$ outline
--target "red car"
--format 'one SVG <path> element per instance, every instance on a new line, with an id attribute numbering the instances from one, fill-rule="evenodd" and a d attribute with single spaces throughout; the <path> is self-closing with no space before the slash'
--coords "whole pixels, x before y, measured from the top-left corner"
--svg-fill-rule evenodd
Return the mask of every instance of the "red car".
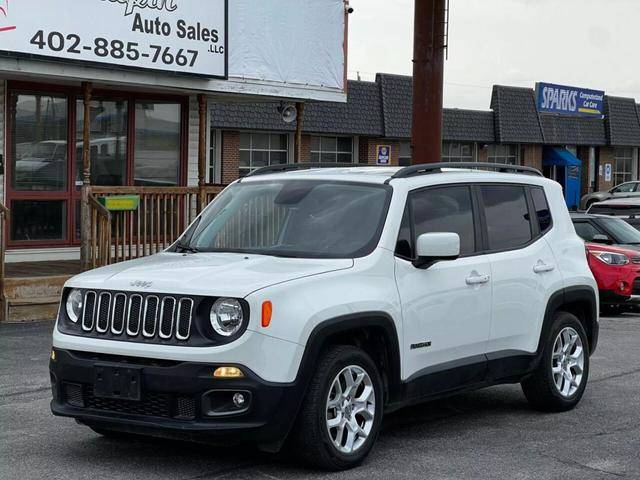
<path id="1" fill-rule="evenodd" d="M 624 307 L 640 305 L 640 251 L 627 248 L 591 243 L 586 243 L 588 262 L 599 288 L 601 306 L 604 313 L 619 313 Z"/>

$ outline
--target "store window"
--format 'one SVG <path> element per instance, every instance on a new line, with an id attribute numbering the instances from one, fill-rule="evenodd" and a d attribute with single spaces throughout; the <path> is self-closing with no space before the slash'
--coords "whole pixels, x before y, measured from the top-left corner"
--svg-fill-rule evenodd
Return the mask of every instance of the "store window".
<path id="1" fill-rule="evenodd" d="M 135 105 L 135 144 L 134 167 L 134 185 L 161 186 L 175 186 L 179 184 L 180 174 L 180 151 L 181 105 L 177 103 L 138 101 Z"/>
<path id="2" fill-rule="evenodd" d="M 487 147 L 488 151 L 487 154 L 488 162 L 495 163 L 513 165 L 520 165 L 520 150 L 519 145 L 500 145 L 492 144 Z"/>
<path id="3" fill-rule="evenodd" d="M 216 179 L 217 152 L 218 146 L 218 131 L 214 129 L 210 129 L 209 139 L 208 160 L 208 174 L 207 179 L 208 183 L 215 183 Z"/>
<path id="4" fill-rule="evenodd" d="M 128 106 L 125 100 L 114 100 L 98 99 L 91 102 L 90 154 L 91 160 L 91 184 L 103 186 L 120 186 L 126 184 L 126 165 L 128 139 L 127 135 L 128 119 Z M 76 181 L 78 185 L 82 185 L 83 155 L 84 113 L 83 101 L 79 98 L 76 102 Z"/>
<path id="5" fill-rule="evenodd" d="M 412 161 L 411 146 L 411 142 L 401 142 L 399 149 L 399 166 L 410 166 Z"/>
<path id="6" fill-rule="evenodd" d="M 240 138 L 240 175 L 241 177 L 246 175 L 255 169 L 271 165 L 288 164 L 288 135 L 276 133 L 241 133 Z"/>
<path id="7" fill-rule="evenodd" d="M 442 162 L 475 162 L 475 143 L 445 142 L 444 142 L 442 148 Z"/>
<path id="8" fill-rule="evenodd" d="M 311 139 L 311 162 L 318 163 L 353 163 L 353 139 L 350 137 L 325 137 L 313 136 Z"/>
<path id="9" fill-rule="evenodd" d="M 9 228 L 9 243 L 10 247 L 35 246 L 41 247 L 78 245 L 80 233 L 80 203 L 83 169 L 84 106 L 79 89 L 53 86 L 47 91 L 17 84 L 10 84 L 7 99 L 7 176 L 6 201 L 12 212 Z M 158 186 L 172 186 L 181 184 L 182 133 L 184 129 L 183 108 L 187 101 L 159 97 L 151 101 L 132 93 L 95 91 L 90 106 L 90 130 L 89 134 L 91 167 L 90 178 L 92 185 L 105 186 L 143 185 Z"/>
<path id="10" fill-rule="evenodd" d="M 67 101 L 65 97 L 42 94 L 17 94 L 12 97 L 14 115 L 11 136 L 11 152 L 12 186 L 14 190 L 25 192 L 64 191 L 67 187 L 67 158 L 68 120 Z"/>
<path id="11" fill-rule="evenodd" d="M 629 147 L 617 147 L 614 151 L 614 158 L 613 175 L 614 185 L 618 185 L 622 183 L 634 180 L 635 176 L 634 171 L 634 149 Z"/>

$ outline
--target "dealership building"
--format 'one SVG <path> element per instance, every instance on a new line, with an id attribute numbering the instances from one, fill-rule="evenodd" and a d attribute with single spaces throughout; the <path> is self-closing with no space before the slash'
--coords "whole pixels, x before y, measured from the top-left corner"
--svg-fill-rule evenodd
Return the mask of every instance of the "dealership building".
<path id="1" fill-rule="evenodd" d="M 451 162 L 490 162 L 523 165 L 537 168 L 564 185 L 569 206 L 577 205 L 576 200 L 585 193 L 610 188 L 621 183 L 638 179 L 638 150 L 640 146 L 640 108 L 633 99 L 602 95 L 602 101 L 597 114 L 582 115 L 544 112 L 538 105 L 536 89 L 494 85 L 488 110 L 444 109 L 444 117 L 442 161 Z M 374 165 L 379 164 L 406 165 L 411 162 L 410 138 L 411 134 L 412 84 L 410 77 L 378 73 L 374 82 L 348 81 L 348 103 L 310 103 L 305 106 L 301 162 L 343 162 Z M 210 174 L 214 181 L 226 184 L 260 166 L 293 161 L 293 135 L 296 125 L 284 123 L 274 103 L 234 104 L 216 103 L 210 109 Z M 389 150 L 389 160 L 383 153 Z"/>
<path id="2" fill-rule="evenodd" d="M 199 209 L 227 184 L 261 166 L 297 162 L 334 162 L 360 164 L 405 165 L 411 163 L 412 78 L 380 73 L 373 82 L 346 81 L 347 17 L 342 0 L 309 1 L 298 12 L 289 12 L 292 28 L 273 36 L 281 21 L 269 2 L 242 0 L 227 3 L 223 0 L 206 1 L 207 9 L 197 9 L 197 2 L 159 2 L 156 8 L 118 0 L 62 1 L 81 18 L 100 16 L 121 38 L 99 38 L 81 21 L 73 22 L 74 31 L 58 31 L 62 22 L 46 0 L 40 0 L 41 9 L 14 2 L 0 13 L 0 201 L 9 209 L 4 236 L 8 262 L 79 258 L 82 244 L 96 239 L 97 232 L 84 227 L 100 218 L 96 207 L 83 218 L 83 193 L 96 197 L 135 193 L 165 215 L 177 195 L 180 202 L 196 202 Z M 445 109 L 442 161 L 492 162 L 533 166 L 566 185 L 567 203 L 573 207 L 581 194 L 638 178 L 639 112 L 634 99 L 605 96 L 588 115 L 544 112 L 534 88 L 495 86 L 487 110 Z M 142 217 L 128 217 L 124 226 L 129 258 L 138 256 L 148 242 L 140 242 L 145 226 L 138 224 L 154 213 Z M 155 243 L 165 245 L 190 215 L 176 216 L 176 223 L 167 217 L 154 220 L 151 225 Z M 296 142 L 297 121 L 282 114 L 283 107 L 304 102 L 298 146 Z M 161 236 L 157 231 L 170 222 L 172 231 Z M 145 22 L 158 16 L 163 22 Z M 295 50 L 281 48 L 296 43 Z M 129 244 L 138 238 L 135 250 Z"/>

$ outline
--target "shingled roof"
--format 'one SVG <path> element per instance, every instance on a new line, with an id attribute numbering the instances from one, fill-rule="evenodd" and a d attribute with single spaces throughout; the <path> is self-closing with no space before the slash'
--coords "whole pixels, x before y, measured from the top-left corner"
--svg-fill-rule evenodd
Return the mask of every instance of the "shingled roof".
<path id="1" fill-rule="evenodd" d="M 346 103 L 325 102 L 321 103 L 309 103 L 305 104 L 304 121 L 304 129 L 307 133 L 330 134 L 343 134 L 377 136 L 384 136 L 381 103 L 378 84 L 371 82 L 348 81 L 348 99 Z M 288 124 L 283 121 L 277 110 L 279 103 L 217 103 L 212 105 L 211 112 L 211 123 L 216 128 L 239 128 L 251 130 L 280 131 L 295 131 L 296 122 Z"/>
<path id="2" fill-rule="evenodd" d="M 469 141 L 483 143 L 495 143 L 494 122 L 494 113 L 490 111 L 482 111 L 458 109 L 444 109 L 443 139 L 447 141 Z"/>
<path id="3" fill-rule="evenodd" d="M 606 96 L 605 99 L 605 124 L 607 140 L 609 144 L 619 146 L 640 146 L 640 124 L 635 100 L 628 98 Z"/>
<path id="4" fill-rule="evenodd" d="M 600 118 L 595 118 L 546 114 L 539 114 L 545 144 L 554 145 L 603 146 L 607 144 L 607 140 L 604 121 Z"/>
<path id="5" fill-rule="evenodd" d="M 377 74 L 376 81 L 379 85 L 382 102 L 385 135 L 390 138 L 411 138 L 412 100 L 412 78 L 407 76 L 394 75 L 390 74 Z"/>
<path id="6" fill-rule="evenodd" d="M 491 103 L 491 107 L 495 114 L 496 123 L 495 128 L 496 140 L 500 143 L 519 143 L 542 144 L 544 141 L 536 107 L 534 94 L 532 89 L 528 88 L 513 87 L 496 85 L 493 89 Z"/>
<path id="7" fill-rule="evenodd" d="M 443 136 L 445 141 L 465 141 L 483 143 L 504 143 L 601 146 L 605 145 L 640 146 L 640 106 L 633 99 L 610 97 L 605 98 L 605 119 L 537 113 L 534 89 L 496 85 L 493 89 L 490 111 L 455 109 L 444 109 Z M 363 136 L 407 139 L 411 138 L 412 96 L 412 79 L 408 76 L 377 74 L 375 82 L 349 81 L 347 103 L 306 103 L 304 119 L 304 132 L 312 134 L 359 135 Z M 213 104 L 211 110 L 212 126 L 219 128 L 273 131 L 295 131 L 295 123 L 285 124 L 277 110 L 278 103 L 265 103 Z"/>

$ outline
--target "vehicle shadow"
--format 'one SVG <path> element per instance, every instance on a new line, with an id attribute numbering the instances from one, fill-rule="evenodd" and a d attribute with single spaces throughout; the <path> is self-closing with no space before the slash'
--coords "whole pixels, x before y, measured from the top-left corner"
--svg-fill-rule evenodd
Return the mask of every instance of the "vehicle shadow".
<path id="1" fill-rule="evenodd" d="M 83 442 L 82 452 L 85 459 L 99 454 L 104 459 L 115 458 L 125 470 L 150 468 L 161 471 L 182 471 L 181 479 L 212 478 L 219 476 L 226 478 L 268 478 L 272 475 L 284 474 L 294 477 L 324 477 L 326 473 L 307 469 L 295 456 L 285 451 L 275 455 L 261 452 L 251 444 L 231 445 L 215 445 L 131 436 L 115 439 L 96 436 L 87 442 Z M 399 441 L 409 441 L 416 438 L 427 439 L 473 432 L 477 421 L 485 421 L 497 426 L 515 424 L 518 417 L 535 415 L 518 389 L 507 387 L 495 387 L 484 391 L 469 393 L 408 407 L 388 415 L 385 419 L 376 449 L 397 449 Z M 185 466 L 192 475 L 184 471 Z M 129 466 L 121 463 L 130 462 Z"/>

